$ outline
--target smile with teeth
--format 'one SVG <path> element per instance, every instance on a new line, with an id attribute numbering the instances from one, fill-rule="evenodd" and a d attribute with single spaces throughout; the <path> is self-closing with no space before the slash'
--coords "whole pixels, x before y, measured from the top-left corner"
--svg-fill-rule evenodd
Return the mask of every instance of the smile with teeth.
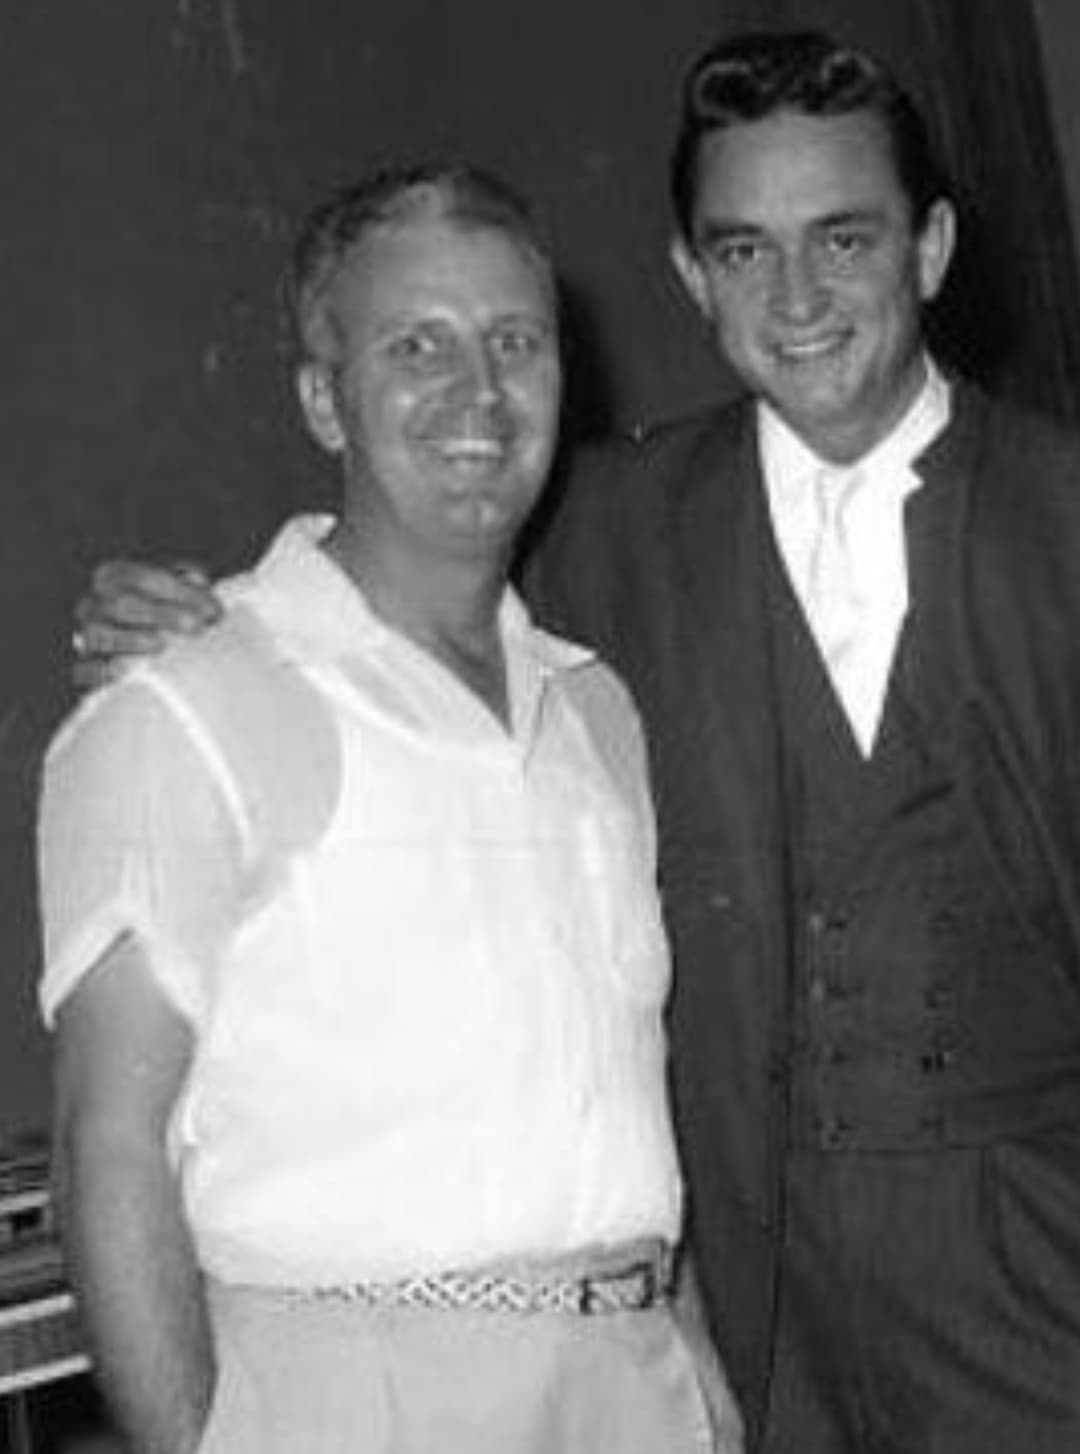
<path id="1" fill-rule="evenodd" d="M 796 364 L 814 361 L 840 351 L 847 342 L 847 334 L 831 333 L 824 336 L 805 340 L 780 342 L 776 346 L 776 352 L 783 361 Z"/>
<path id="2" fill-rule="evenodd" d="M 507 453 L 507 442 L 491 437 L 470 437 L 445 441 L 438 446 L 438 453 L 445 462 L 461 470 L 482 469 L 500 463 Z"/>

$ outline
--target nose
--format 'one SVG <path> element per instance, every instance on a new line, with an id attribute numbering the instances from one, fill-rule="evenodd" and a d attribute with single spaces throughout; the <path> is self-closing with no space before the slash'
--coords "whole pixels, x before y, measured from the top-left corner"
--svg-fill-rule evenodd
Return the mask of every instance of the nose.
<path id="1" fill-rule="evenodd" d="M 461 383 L 471 405 L 482 407 L 490 407 L 499 401 L 503 392 L 503 382 L 497 359 L 486 340 L 477 340 L 469 350 L 464 361 Z"/>
<path id="2" fill-rule="evenodd" d="M 813 321 L 826 302 L 827 292 L 810 253 L 800 249 L 782 254 L 777 263 L 773 289 L 773 306 L 776 312 L 785 319 L 799 323 Z"/>

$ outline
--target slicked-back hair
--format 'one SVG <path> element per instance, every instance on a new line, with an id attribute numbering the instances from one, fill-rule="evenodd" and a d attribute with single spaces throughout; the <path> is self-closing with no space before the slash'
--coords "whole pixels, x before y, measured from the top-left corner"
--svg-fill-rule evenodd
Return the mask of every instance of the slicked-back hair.
<path id="1" fill-rule="evenodd" d="M 705 136 L 735 125 L 757 121 L 784 112 L 825 118 L 863 112 L 877 116 L 886 128 L 899 180 L 911 204 L 914 225 L 920 229 L 933 202 L 950 194 L 950 186 L 921 113 L 893 75 L 872 56 L 841 45 L 821 31 L 744 33 L 710 47 L 692 64 L 684 83 L 681 115 L 670 165 L 671 196 L 677 225 L 685 240 L 691 242 L 700 148 Z"/>
<path id="2" fill-rule="evenodd" d="M 287 282 L 288 301 L 301 346 L 308 355 L 323 358 L 334 345 L 335 331 L 330 300 L 333 284 L 354 248 L 369 230 L 429 214 L 464 229 L 492 230 L 503 233 L 521 248 L 550 282 L 555 297 L 555 271 L 549 244 L 528 202 L 498 176 L 476 165 L 460 161 L 440 162 L 384 168 L 335 192 L 310 212 L 296 236 Z"/>

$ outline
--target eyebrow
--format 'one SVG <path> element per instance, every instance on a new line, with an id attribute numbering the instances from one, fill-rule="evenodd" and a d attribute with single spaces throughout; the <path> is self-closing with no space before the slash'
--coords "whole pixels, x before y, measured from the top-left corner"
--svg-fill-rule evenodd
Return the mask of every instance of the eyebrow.
<path id="1" fill-rule="evenodd" d="M 873 206 L 846 208 L 814 219 L 812 225 L 821 228 L 843 226 L 877 224 L 885 220 L 885 212 L 881 207 Z"/>
<path id="2" fill-rule="evenodd" d="M 695 231 L 695 240 L 698 245 L 710 245 L 736 237 L 766 235 L 767 229 L 756 223 L 713 219 L 706 219 Z"/>
<path id="3" fill-rule="evenodd" d="M 771 236 L 771 230 L 765 224 L 747 219 L 706 218 L 695 232 L 695 242 L 697 246 L 712 246 L 729 240 L 747 237 L 753 238 Z M 811 217 L 804 224 L 808 229 L 823 230 L 839 226 L 876 225 L 884 221 L 884 211 L 880 207 L 868 205 L 864 207 L 851 207 Z"/>

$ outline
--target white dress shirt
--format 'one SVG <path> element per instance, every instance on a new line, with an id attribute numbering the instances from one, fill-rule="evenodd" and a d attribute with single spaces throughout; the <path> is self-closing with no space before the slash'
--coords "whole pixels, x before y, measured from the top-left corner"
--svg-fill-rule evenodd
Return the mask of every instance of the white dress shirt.
<path id="1" fill-rule="evenodd" d="M 500 618 L 511 700 L 511 731 L 434 658 L 380 621 L 315 541 L 328 522 L 303 520 L 286 527 L 255 572 L 234 585 L 224 626 L 151 662 L 83 707 L 50 748 L 42 813 L 42 874 L 46 953 L 42 998 L 48 1016 L 120 931 L 138 935 L 163 990 L 192 1025 L 197 1047 L 172 1134 L 185 1200 L 202 1264 L 224 1281 L 307 1285 L 437 1271 L 648 1236 L 678 1237 L 681 1191 L 666 1102 L 663 1009 L 670 969 L 654 882 L 655 837 L 640 726 L 623 686 L 591 653 L 537 630 L 509 591 Z M 250 697 L 236 648 L 242 623 L 253 620 L 298 677 L 316 719 L 299 718 L 289 690 L 276 710 Z"/>
<path id="2" fill-rule="evenodd" d="M 927 358 L 925 383 L 909 409 L 886 438 L 851 466 L 838 467 L 816 455 L 766 403 L 758 406 L 759 448 L 772 523 L 781 556 L 863 755 L 870 756 L 879 726 L 895 650 L 909 601 L 907 552 L 904 528 L 904 502 L 922 483 L 912 463 L 945 428 L 950 416 L 950 387 L 932 360 Z M 834 539 L 823 581 L 821 492 L 838 492 L 842 551 Z"/>

